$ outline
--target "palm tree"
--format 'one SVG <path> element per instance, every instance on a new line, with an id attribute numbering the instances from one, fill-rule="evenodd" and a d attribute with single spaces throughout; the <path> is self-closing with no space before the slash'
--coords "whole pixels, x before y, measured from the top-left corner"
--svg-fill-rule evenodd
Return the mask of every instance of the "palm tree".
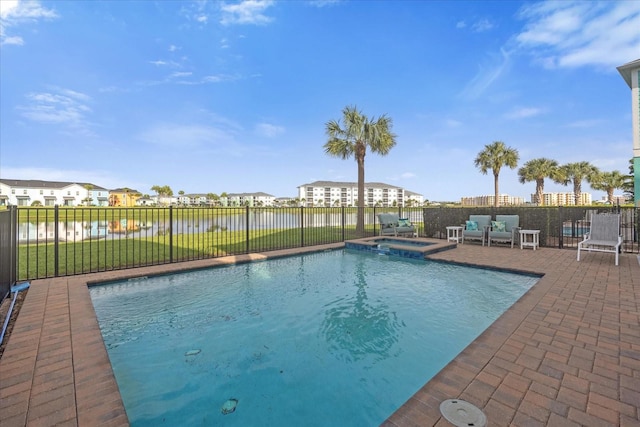
<path id="1" fill-rule="evenodd" d="M 86 184 L 83 186 L 87 191 L 87 195 L 85 199 L 83 201 L 85 202 L 86 206 L 89 206 L 93 199 L 91 197 L 91 193 L 94 188 L 95 187 L 91 184 Z"/>
<path id="2" fill-rule="evenodd" d="M 611 204 L 615 203 L 614 202 L 613 194 L 615 189 L 623 189 L 625 184 L 625 176 L 620 171 L 615 170 L 611 172 L 601 172 L 593 177 L 591 183 L 591 187 L 596 190 L 601 190 L 607 192 L 607 201 Z"/>
<path id="3" fill-rule="evenodd" d="M 498 181 L 500 170 L 503 166 L 507 166 L 512 169 L 516 168 L 519 159 L 519 155 L 516 149 L 508 147 L 502 141 L 495 141 L 491 144 L 485 145 L 484 150 L 479 153 L 475 160 L 475 166 L 478 167 L 483 174 L 487 174 L 488 170 L 491 169 L 494 176 L 494 187 L 495 193 L 494 206 L 499 207 L 499 185 Z"/>
<path id="4" fill-rule="evenodd" d="M 173 190 L 168 185 L 162 186 L 154 185 L 151 189 L 151 190 L 156 192 L 158 199 L 158 204 L 161 204 L 161 200 L 162 200 L 167 197 L 172 197 L 173 195 Z"/>
<path id="5" fill-rule="evenodd" d="M 525 184 L 526 182 L 535 181 L 536 185 L 536 191 L 535 202 L 539 205 L 543 205 L 544 181 L 545 178 L 551 178 L 557 181 L 561 180 L 558 172 L 559 166 L 557 161 L 545 158 L 538 158 L 526 162 L 523 167 L 520 168 L 518 172 L 520 183 Z"/>
<path id="6" fill-rule="evenodd" d="M 357 162 L 358 176 L 358 191 L 356 233 L 364 236 L 364 218 L 365 174 L 364 163 L 368 146 L 371 152 L 385 156 L 396 145 L 396 135 L 391 132 L 392 124 L 392 119 L 384 115 L 376 119 L 369 118 L 365 116 L 354 106 L 343 108 L 343 122 L 331 120 L 325 124 L 328 140 L 324 146 L 325 152 L 329 155 L 346 159 L 353 156 Z"/>
<path id="7" fill-rule="evenodd" d="M 574 202 L 577 205 L 582 204 L 581 192 L 582 181 L 586 179 L 588 183 L 591 182 L 592 178 L 598 174 L 599 172 L 598 168 L 586 161 L 571 163 L 564 165 L 560 168 L 561 182 L 562 184 L 566 185 L 573 182 Z"/>

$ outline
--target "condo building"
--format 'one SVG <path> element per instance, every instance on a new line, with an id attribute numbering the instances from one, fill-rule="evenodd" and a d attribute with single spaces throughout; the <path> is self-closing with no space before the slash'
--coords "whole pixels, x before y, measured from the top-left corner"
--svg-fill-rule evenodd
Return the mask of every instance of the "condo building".
<path id="1" fill-rule="evenodd" d="M 465 197 L 461 198 L 461 206 L 494 206 L 495 195 L 485 195 L 479 196 Z M 505 194 L 501 194 L 503 195 L 499 195 L 498 201 L 500 206 L 511 206 L 524 205 L 525 203 L 524 198 L 520 197 L 512 196 Z"/>
<path id="2" fill-rule="evenodd" d="M 358 193 L 357 183 L 353 182 L 316 181 L 298 186 L 298 195 L 301 205 L 309 207 L 357 207 Z M 365 183 L 365 206 L 372 207 L 376 206 L 383 207 L 410 206 L 421 206 L 424 201 L 424 197 L 417 193 L 406 190 L 402 188 L 384 183 L 377 183 Z"/>
<path id="3" fill-rule="evenodd" d="M 575 196 L 573 192 L 565 192 L 563 193 L 543 193 L 543 205 L 548 206 L 563 206 L 586 205 L 592 205 L 592 196 L 590 193 L 582 192 L 578 203 L 575 202 Z M 532 203 L 536 203 L 536 194 L 531 194 L 530 199 Z"/>

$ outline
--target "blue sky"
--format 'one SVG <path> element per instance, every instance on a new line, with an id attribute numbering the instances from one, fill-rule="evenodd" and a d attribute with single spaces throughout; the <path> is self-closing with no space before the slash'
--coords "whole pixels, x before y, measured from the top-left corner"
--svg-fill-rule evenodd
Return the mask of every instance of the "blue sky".
<path id="1" fill-rule="evenodd" d="M 493 176 L 481 174 L 472 161 L 485 145 L 499 139 L 520 152 L 519 167 L 532 158 L 548 157 L 561 163 L 589 161 L 603 170 L 627 172 L 632 153 L 630 90 L 615 68 L 640 57 L 640 1 L 605 2 L 367 1 L 40 1 L 0 0 L 0 178 L 90 182 L 107 188 L 128 187 L 151 195 L 153 185 L 169 185 L 175 193 L 265 192 L 278 197 L 296 196 L 298 186 L 317 180 L 357 181 L 356 161 L 329 157 L 324 152 L 326 121 L 340 119 L 343 107 L 354 105 L 370 118 L 385 114 L 392 118 L 398 144 L 384 157 L 369 153 L 365 160 L 366 180 L 398 185 L 436 202 L 493 193 Z M 502 169 L 499 192 L 527 198 L 535 191 L 535 183 L 519 184 L 516 170 Z M 572 191 L 547 180 L 546 191 Z M 605 195 L 584 186 L 597 200 Z"/>

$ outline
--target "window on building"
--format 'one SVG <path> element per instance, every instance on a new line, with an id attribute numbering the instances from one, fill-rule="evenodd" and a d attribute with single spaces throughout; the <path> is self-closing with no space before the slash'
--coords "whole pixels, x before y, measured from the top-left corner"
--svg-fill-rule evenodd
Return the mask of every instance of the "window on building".
<path id="1" fill-rule="evenodd" d="M 27 190 L 25 188 L 23 191 L 24 196 L 25 195 L 27 194 Z"/>
<path id="2" fill-rule="evenodd" d="M 43 190 L 40 190 L 39 193 L 41 195 L 43 195 Z"/>
<path id="3" fill-rule="evenodd" d="M 11 192 L 11 194 L 15 194 L 15 189 L 12 189 Z"/>
<path id="4" fill-rule="evenodd" d="M 78 196 L 79 195 L 79 191 L 76 191 L 76 195 Z"/>
<path id="5" fill-rule="evenodd" d="M 71 192 L 69 191 L 67 191 L 67 195 L 71 195 Z"/>

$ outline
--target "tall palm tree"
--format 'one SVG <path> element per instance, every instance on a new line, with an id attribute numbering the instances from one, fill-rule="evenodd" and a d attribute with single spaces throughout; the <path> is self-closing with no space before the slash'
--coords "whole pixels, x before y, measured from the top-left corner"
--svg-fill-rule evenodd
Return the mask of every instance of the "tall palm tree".
<path id="1" fill-rule="evenodd" d="M 479 153 L 475 160 L 475 166 L 478 167 L 483 174 L 487 174 L 488 170 L 491 169 L 494 176 L 494 187 L 495 193 L 494 206 L 499 207 L 499 174 L 502 166 L 507 166 L 512 169 L 516 168 L 519 158 L 518 150 L 506 146 L 502 141 L 495 141 L 491 144 L 486 144 L 484 150 Z"/>
<path id="2" fill-rule="evenodd" d="M 551 178 L 556 181 L 560 181 L 559 170 L 559 166 L 557 161 L 545 158 L 538 158 L 527 161 L 518 171 L 519 179 L 520 183 L 525 184 L 526 182 L 535 181 L 536 185 L 536 192 L 535 201 L 539 206 L 544 204 L 543 194 L 544 192 L 544 178 Z"/>
<path id="3" fill-rule="evenodd" d="M 573 182 L 574 201 L 576 205 L 582 204 L 581 194 L 582 194 L 581 188 L 583 179 L 588 181 L 586 182 L 591 182 L 592 178 L 598 174 L 599 172 L 598 168 L 586 161 L 564 164 L 560 169 L 561 179 L 561 183 L 565 185 Z"/>
<path id="4" fill-rule="evenodd" d="M 365 175 L 364 162 L 368 147 L 373 152 L 384 156 L 396 145 L 396 135 L 391 132 L 392 124 L 392 119 L 384 115 L 376 119 L 366 117 L 354 106 L 344 108 L 342 122 L 331 120 L 325 124 L 328 141 L 324 144 L 325 154 L 346 159 L 353 156 L 357 162 L 358 176 L 358 191 L 356 232 L 359 236 L 364 234 L 364 217 Z"/>
<path id="5" fill-rule="evenodd" d="M 610 204 L 614 203 L 613 195 L 615 189 L 623 189 L 625 184 L 625 176 L 620 171 L 615 170 L 611 172 L 602 172 L 598 174 L 592 178 L 591 187 L 596 190 L 601 190 L 607 192 L 607 199 Z"/>

